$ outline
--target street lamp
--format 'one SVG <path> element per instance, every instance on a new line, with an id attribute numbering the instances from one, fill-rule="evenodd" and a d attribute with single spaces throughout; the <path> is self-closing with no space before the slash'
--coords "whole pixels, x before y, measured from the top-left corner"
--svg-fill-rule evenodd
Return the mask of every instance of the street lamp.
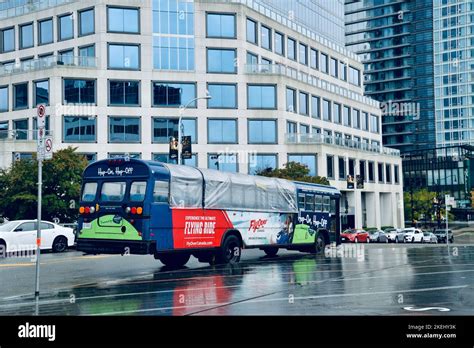
<path id="1" fill-rule="evenodd" d="M 177 164 L 181 164 L 181 150 L 182 152 L 181 145 L 181 137 L 183 132 L 184 134 L 184 126 L 182 123 L 182 119 L 184 111 L 193 103 L 201 99 L 205 99 L 209 100 L 213 97 L 211 95 L 207 95 L 203 97 L 198 97 L 191 100 L 184 106 L 180 107 L 179 111 L 178 130 L 178 153 Z"/>

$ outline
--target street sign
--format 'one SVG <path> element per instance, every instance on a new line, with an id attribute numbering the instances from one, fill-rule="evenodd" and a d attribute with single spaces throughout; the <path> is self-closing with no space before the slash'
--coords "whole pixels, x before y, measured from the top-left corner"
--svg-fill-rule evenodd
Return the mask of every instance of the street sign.
<path id="1" fill-rule="evenodd" d="M 38 117 L 37 124 L 38 129 L 44 128 L 45 126 L 45 105 L 43 104 L 39 104 L 37 107 L 37 115 Z"/>
<path id="2" fill-rule="evenodd" d="M 49 160 L 47 159 L 52 159 L 53 155 L 53 140 L 52 136 L 46 136 L 44 142 L 44 159 Z"/>

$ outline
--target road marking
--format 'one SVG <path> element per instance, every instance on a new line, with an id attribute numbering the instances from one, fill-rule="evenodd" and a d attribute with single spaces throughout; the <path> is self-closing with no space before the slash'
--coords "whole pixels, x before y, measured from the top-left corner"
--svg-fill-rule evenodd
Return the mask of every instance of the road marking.
<path id="1" fill-rule="evenodd" d="M 52 264 L 65 263 L 71 261 L 75 261 L 95 259 L 106 258 L 114 256 L 112 255 L 93 255 L 91 256 L 73 257 L 62 260 L 54 260 L 41 262 L 41 265 L 48 265 Z M 0 267 L 10 268 L 14 267 L 18 267 L 35 266 L 35 264 L 33 261 L 29 263 L 24 263 L 4 264 L 0 264 Z"/>
<path id="2" fill-rule="evenodd" d="M 423 308 L 407 307 L 403 307 L 404 310 L 420 312 L 422 311 L 437 310 L 441 312 L 447 312 L 451 310 L 449 308 L 441 307 L 427 307 Z"/>

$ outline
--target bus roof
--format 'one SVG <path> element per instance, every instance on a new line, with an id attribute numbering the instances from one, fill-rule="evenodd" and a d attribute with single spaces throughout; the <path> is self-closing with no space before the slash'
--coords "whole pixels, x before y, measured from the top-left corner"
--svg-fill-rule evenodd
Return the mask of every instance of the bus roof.
<path id="1" fill-rule="evenodd" d="M 305 182 L 295 181 L 296 186 L 298 190 L 309 191 L 316 191 L 324 193 L 326 193 L 339 196 L 341 194 L 339 190 L 335 187 L 331 186 Z"/>

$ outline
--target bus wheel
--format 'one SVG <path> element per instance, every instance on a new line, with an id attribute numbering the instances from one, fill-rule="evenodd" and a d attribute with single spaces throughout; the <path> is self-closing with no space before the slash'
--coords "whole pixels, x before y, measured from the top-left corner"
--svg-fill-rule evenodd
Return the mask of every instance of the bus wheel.
<path id="1" fill-rule="evenodd" d="M 161 254 L 155 255 L 155 259 L 158 259 L 166 266 L 175 268 L 184 266 L 189 260 L 190 258 L 190 254 L 186 253 L 172 253 L 168 254 Z"/>
<path id="2" fill-rule="evenodd" d="M 220 264 L 234 263 L 238 263 L 240 261 L 241 251 L 241 245 L 239 239 L 234 235 L 228 235 L 225 239 L 221 247 L 216 253 L 216 262 Z"/>
<path id="3" fill-rule="evenodd" d="M 275 247 L 267 247 L 269 248 L 264 248 L 263 251 L 264 251 L 266 255 L 271 257 L 276 256 L 279 250 L 279 248 Z"/>

